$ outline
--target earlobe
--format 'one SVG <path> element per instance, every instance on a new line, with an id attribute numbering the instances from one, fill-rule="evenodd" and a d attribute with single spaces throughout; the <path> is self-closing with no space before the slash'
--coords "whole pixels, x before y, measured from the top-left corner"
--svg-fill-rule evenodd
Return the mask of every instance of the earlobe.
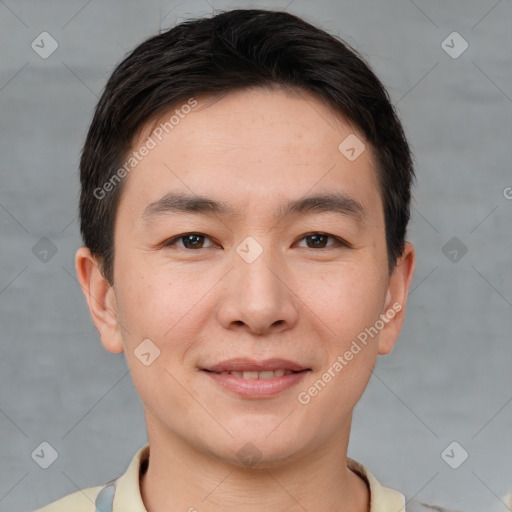
<path id="1" fill-rule="evenodd" d="M 116 301 L 113 287 L 108 282 L 102 274 L 99 265 L 97 258 L 93 256 L 88 248 L 84 246 L 78 249 L 75 256 L 75 265 L 78 279 L 81 287 L 86 299 L 92 319 L 100 335 L 103 346 L 109 351 L 115 353 L 124 352 L 124 348 L 118 317 Z"/>
<path id="2" fill-rule="evenodd" d="M 383 315 L 386 315 L 389 320 L 380 334 L 378 355 L 388 354 L 392 351 L 400 333 L 404 320 L 407 298 L 415 267 L 415 251 L 414 247 L 411 243 L 406 242 L 401 256 L 398 258 L 397 263 L 390 277 L 385 303 Z"/>

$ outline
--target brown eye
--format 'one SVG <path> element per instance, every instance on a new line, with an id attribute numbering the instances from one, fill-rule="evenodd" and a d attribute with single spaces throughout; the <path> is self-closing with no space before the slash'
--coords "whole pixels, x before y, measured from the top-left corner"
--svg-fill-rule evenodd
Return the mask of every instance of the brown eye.
<path id="1" fill-rule="evenodd" d="M 334 246 L 347 245 L 347 244 L 337 237 L 323 233 L 312 233 L 305 236 L 300 240 L 306 240 L 307 248 L 318 248 L 322 249 L 332 247 Z M 328 239 L 334 240 L 334 243 L 327 245 Z"/>
<path id="2" fill-rule="evenodd" d="M 210 239 L 207 236 L 200 233 L 187 233 L 169 240 L 164 243 L 164 246 L 176 246 L 181 247 L 187 249 L 198 249 L 205 248 L 204 243 L 206 239 Z M 180 245 L 175 242 L 181 242 L 181 245 Z"/>

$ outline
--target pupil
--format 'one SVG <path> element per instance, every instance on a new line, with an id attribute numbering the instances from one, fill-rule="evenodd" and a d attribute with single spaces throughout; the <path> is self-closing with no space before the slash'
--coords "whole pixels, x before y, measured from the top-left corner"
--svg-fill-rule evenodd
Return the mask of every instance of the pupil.
<path id="1" fill-rule="evenodd" d="M 325 242 L 325 235 L 310 235 L 310 237 L 309 238 L 313 240 L 313 244 L 316 246 L 322 245 L 323 247 L 323 243 L 321 242 Z"/>
<path id="2" fill-rule="evenodd" d="M 199 244 L 199 240 L 201 237 L 201 235 L 188 235 L 185 237 L 185 246 L 187 246 L 187 244 L 191 245 L 192 247 L 196 247 L 201 244 Z M 190 244 L 188 243 L 191 242 Z"/>

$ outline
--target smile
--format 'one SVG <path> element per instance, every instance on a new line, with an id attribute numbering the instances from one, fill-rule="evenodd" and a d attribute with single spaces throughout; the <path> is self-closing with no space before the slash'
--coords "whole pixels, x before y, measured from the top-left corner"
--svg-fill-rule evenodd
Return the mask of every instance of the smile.
<path id="1" fill-rule="evenodd" d="M 264 380 L 271 379 L 277 377 L 281 377 L 285 375 L 290 375 L 295 372 L 291 371 L 293 370 L 278 369 L 277 370 L 255 371 L 229 371 L 231 372 L 225 371 L 220 372 L 220 375 L 232 375 L 239 378 L 248 379 L 260 379 Z"/>
<path id="2" fill-rule="evenodd" d="M 302 371 L 290 371 L 286 374 L 264 378 L 252 377 L 253 374 L 258 375 L 260 372 L 232 372 L 220 373 L 205 371 L 202 372 L 212 380 L 223 390 L 242 398 L 249 399 L 256 399 L 271 398 L 275 397 L 294 386 L 298 385 L 310 370 L 304 370 Z M 243 374 L 249 374 L 249 377 L 244 377 Z M 261 372 L 265 374 L 275 372 Z M 281 373 L 278 369 L 277 372 Z"/>

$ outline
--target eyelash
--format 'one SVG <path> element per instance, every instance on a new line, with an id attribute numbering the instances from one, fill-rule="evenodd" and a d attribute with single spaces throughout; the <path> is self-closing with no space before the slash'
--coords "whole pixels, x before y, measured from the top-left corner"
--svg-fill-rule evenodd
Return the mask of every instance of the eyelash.
<path id="1" fill-rule="evenodd" d="M 325 236 L 334 240 L 336 243 L 326 247 L 319 248 L 324 250 L 336 247 L 345 247 L 350 248 L 351 246 L 348 242 L 336 236 L 327 233 L 321 232 L 311 232 L 302 236 L 299 240 L 300 241 L 312 236 L 317 235 Z M 193 235 L 207 238 L 211 240 L 208 236 L 202 233 L 198 232 L 189 232 L 177 236 L 167 240 L 162 243 L 162 247 L 170 247 L 175 245 L 174 242 L 178 241 L 185 237 Z M 190 249 L 186 247 L 180 247 L 180 248 L 192 251 L 202 249 L 204 248 L 200 247 L 199 249 Z M 309 249 L 318 250 L 313 248 L 305 247 Z"/>

